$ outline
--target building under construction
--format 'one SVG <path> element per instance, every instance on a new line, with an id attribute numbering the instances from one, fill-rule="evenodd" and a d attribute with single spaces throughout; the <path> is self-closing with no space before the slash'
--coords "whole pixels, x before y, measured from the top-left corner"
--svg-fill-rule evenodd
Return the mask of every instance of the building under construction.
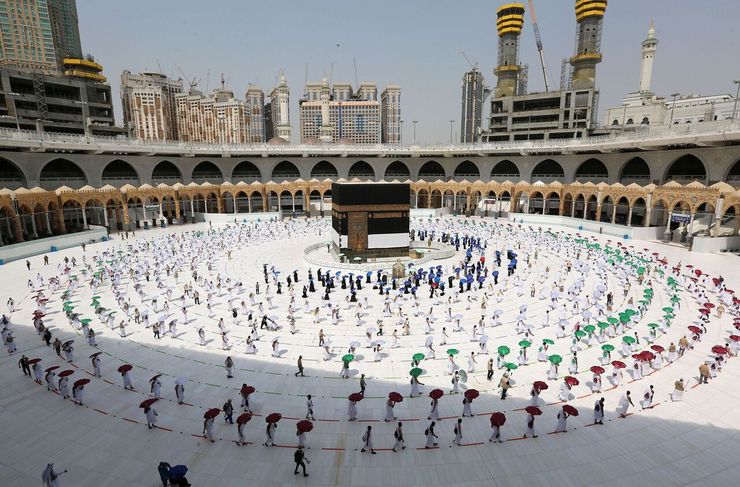
<path id="1" fill-rule="evenodd" d="M 498 64 L 494 71 L 497 77 L 497 82 L 492 99 L 488 131 L 481 136 L 485 142 L 574 138 L 586 136 L 596 125 L 597 106 L 599 94 L 595 84 L 596 68 L 602 57 L 600 49 L 603 17 L 606 10 L 607 0 L 575 0 L 575 13 L 577 25 L 576 48 L 572 57 L 563 63 L 559 90 L 553 91 L 549 89 L 541 42 L 537 33 L 538 46 L 545 80 L 545 93 L 527 93 L 527 66 L 520 64 L 519 53 L 520 36 L 524 25 L 525 6 L 521 3 L 510 3 L 502 6 L 497 10 Z"/>

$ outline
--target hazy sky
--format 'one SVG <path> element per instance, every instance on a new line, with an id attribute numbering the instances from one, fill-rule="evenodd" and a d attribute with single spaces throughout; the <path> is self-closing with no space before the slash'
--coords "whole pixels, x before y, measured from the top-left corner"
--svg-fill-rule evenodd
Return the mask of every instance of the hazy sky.
<path id="1" fill-rule="evenodd" d="M 375 81 L 381 91 L 386 84 L 401 84 L 405 143 L 412 140 L 412 120 L 418 120 L 416 141 L 428 143 L 450 141 L 449 119 L 455 120 L 454 131 L 459 132 L 461 79 L 469 66 L 458 50 L 463 49 L 473 62 L 478 62 L 489 86 L 496 85 L 492 71 L 495 66 L 498 39 L 495 30 L 496 8 L 507 1 L 457 0 L 377 0 L 372 2 L 324 0 L 209 0 L 77 0 L 83 51 L 95 55 L 112 85 L 118 123 L 122 123 L 119 84 L 121 71 L 160 70 L 179 78 L 178 65 L 188 77 L 201 79 L 199 89 L 217 88 L 222 71 L 229 86 L 242 100 L 249 81 L 269 92 L 277 81 L 279 70 L 285 70 L 291 91 L 291 123 L 297 141 L 298 99 L 302 93 L 308 64 L 308 81 L 318 81 L 333 68 L 333 80 L 354 82 L 353 57 L 356 61 L 359 81 Z M 602 43 L 603 61 L 597 68 L 597 83 L 601 90 L 599 122 L 607 107 L 620 105 L 622 95 L 638 88 L 641 41 L 645 38 L 650 18 L 655 18 L 659 43 L 653 78 L 653 91 L 665 95 L 675 92 L 703 94 L 734 93 L 733 79 L 740 79 L 740 0 L 611 0 L 605 17 Z M 572 55 L 576 28 L 573 0 L 534 0 L 552 82 L 559 84 L 561 59 Z M 544 90 L 529 12 L 521 41 L 521 61 L 530 65 L 529 92 Z"/>

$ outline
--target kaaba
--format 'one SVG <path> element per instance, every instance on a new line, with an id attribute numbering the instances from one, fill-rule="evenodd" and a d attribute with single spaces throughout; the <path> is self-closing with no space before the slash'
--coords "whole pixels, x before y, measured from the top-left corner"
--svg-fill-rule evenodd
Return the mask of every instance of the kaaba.
<path id="1" fill-rule="evenodd" d="M 332 237 L 334 249 L 337 254 L 343 254 L 347 259 L 409 256 L 409 232 L 410 188 L 409 184 L 399 183 L 350 183 L 332 183 Z"/>

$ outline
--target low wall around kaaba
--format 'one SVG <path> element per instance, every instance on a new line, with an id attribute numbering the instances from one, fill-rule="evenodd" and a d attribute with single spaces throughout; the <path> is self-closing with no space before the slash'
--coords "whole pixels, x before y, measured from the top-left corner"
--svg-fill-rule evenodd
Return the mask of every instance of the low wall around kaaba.
<path id="1" fill-rule="evenodd" d="M 408 184 L 402 183 L 332 183 L 332 240 L 337 254 L 343 254 L 347 259 L 379 257 L 409 256 L 409 234 L 410 188 Z"/>

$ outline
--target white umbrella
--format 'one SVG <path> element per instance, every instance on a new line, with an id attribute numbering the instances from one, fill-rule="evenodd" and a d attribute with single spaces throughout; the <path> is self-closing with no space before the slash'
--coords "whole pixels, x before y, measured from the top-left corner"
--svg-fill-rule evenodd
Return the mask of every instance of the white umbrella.
<path id="1" fill-rule="evenodd" d="M 372 346 L 383 345 L 385 345 L 386 341 L 382 339 L 379 339 L 372 342 Z"/>
<path id="2" fill-rule="evenodd" d="M 479 342 L 486 344 L 489 338 L 487 335 L 481 335 L 479 338 Z"/>
<path id="3" fill-rule="evenodd" d="M 433 338 L 432 336 L 428 336 L 425 342 L 426 346 L 431 346 L 433 342 Z"/>
<path id="4" fill-rule="evenodd" d="M 377 329 L 374 327 L 369 327 L 366 329 L 366 333 L 373 334 L 377 332 Z"/>
<path id="5" fill-rule="evenodd" d="M 350 348 L 358 348 L 360 347 L 360 343 L 356 341 L 353 341 L 349 343 Z"/>

